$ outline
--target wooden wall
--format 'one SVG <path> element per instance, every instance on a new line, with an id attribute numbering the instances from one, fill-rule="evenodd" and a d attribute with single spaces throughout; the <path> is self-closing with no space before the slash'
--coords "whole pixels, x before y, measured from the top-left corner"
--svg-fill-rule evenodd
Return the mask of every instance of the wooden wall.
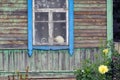
<path id="1" fill-rule="evenodd" d="M 115 48 L 120 54 L 120 42 L 114 42 Z"/>
<path id="2" fill-rule="evenodd" d="M 106 19 L 106 0 L 74 0 L 75 6 L 74 4 L 74 8 L 75 12 L 74 11 L 75 17 L 75 46 L 76 48 L 83 47 L 97 47 L 100 43 L 100 39 L 104 41 L 105 39 L 106 41 L 106 22 L 107 24 Z"/>
<path id="3" fill-rule="evenodd" d="M 93 60 L 94 61 L 95 59 L 93 55 L 97 53 L 98 53 L 98 49 L 96 48 L 87 48 L 85 49 L 75 49 L 74 55 L 72 56 L 69 55 L 68 50 L 52 51 L 45 51 L 35 50 L 32 56 L 33 57 L 29 57 L 27 53 L 28 53 L 27 50 L 0 50 L 0 73 L 1 75 L 6 74 L 13 73 L 17 71 L 24 72 L 25 72 L 26 67 L 29 66 L 29 72 L 32 72 L 34 74 L 35 71 L 37 74 L 37 72 L 42 74 L 43 72 L 45 75 L 45 71 L 47 74 L 47 72 L 49 73 L 53 73 L 57 74 L 57 72 L 60 73 L 70 73 L 75 69 L 79 68 L 81 66 L 81 62 L 85 59 Z"/>
<path id="4" fill-rule="evenodd" d="M 44 71 L 48 72 L 51 71 L 54 73 L 55 71 L 60 72 L 60 71 L 64 73 L 72 71 L 77 68 L 81 66 L 80 62 L 81 63 L 85 58 L 90 58 L 88 59 L 94 60 L 93 54 L 98 53 L 98 49 L 96 48 L 100 43 L 100 39 L 102 40 L 106 40 L 106 0 L 74 0 L 74 11 L 75 17 L 74 21 L 75 23 L 74 30 L 75 36 L 74 34 L 75 44 L 75 51 L 73 56 L 71 56 L 69 55 L 67 50 L 49 51 L 43 51 L 37 50 L 33 53 L 32 57 L 28 57 L 27 52 L 28 54 L 27 47 L 27 0 L 0 0 L 0 50 L 0 70 L 1 74 L 6 74 L 12 72 L 16 72 L 16 70 L 23 71 L 25 71 L 25 69 L 28 65 L 30 68 L 30 72 L 40 72 Z"/>
<path id="5" fill-rule="evenodd" d="M 74 20 L 75 24 L 74 28 L 75 36 L 74 34 L 75 42 L 75 48 L 86 47 L 96 47 L 101 43 L 99 43 L 101 38 L 101 40 L 106 40 L 106 0 L 74 0 L 74 10 L 75 18 Z M 0 48 L 16 48 L 20 49 L 23 48 L 27 48 L 27 0 L 0 0 Z"/>
<path id="6" fill-rule="evenodd" d="M 4 49 L 5 47 L 5 49 L 8 48 L 26 48 L 27 46 L 27 0 L 0 0 L 0 48 Z"/>

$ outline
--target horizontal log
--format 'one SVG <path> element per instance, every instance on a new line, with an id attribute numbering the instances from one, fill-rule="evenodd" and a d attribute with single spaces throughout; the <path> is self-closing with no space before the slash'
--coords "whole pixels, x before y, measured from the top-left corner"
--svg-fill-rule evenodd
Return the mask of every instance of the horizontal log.
<path id="1" fill-rule="evenodd" d="M 15 45 L 13 44 L 19 44 L 17 45 L 22 44 L 27 44 L 27 41 L 23 41 L 19 40 L 21 41 L 15 40 L 16 41 L 11 40 L 9 41 L 0 41 L 1 46 L 3 44 L 9 44 L 7 45 L 11 44 Z"/>
<path id="2" fill-rule="evenodd" d="M 75 4 L 74 6 L 75 8 L 84 7 L 101 7 L 105 8 L 106 6 L 106 4 Z"/>
<path id="3" fill-rule="evenodd" d="M 106 29 L 78 29 L 77 31 L 77 28 L 74 32 L 77 34 L 78 33 L 103 33 L 107 32 Z"/>
<path id="4" fill-rule="evenodd" d="M 0 34 L 19 34 L 24 33 L 25 34 L 26 33 L 27 35 L 27 28 L 26 30 L 22 29 L 1 29 L 0 32 Z"/>
<path id="5" fill-rule="evenodd" d="M 106 0 L 91 0 L 93 1 L 89 0 L 74 0 L 74 3 L 77 4 L 105 4 L 106 2 Z"/>
<path id="6" fill-rule="evenodd" d="M 75 11 L 74 14 L 77 15 L 105 15 L 106 13 L 106 11 Z"/>
<path id="7" fill-rule="evenodd" d="M 18 4 L 25 3 L 23 4 L 27 3 L 27 0 L 1 0 L 0 3 L 0 4 L 4 4 L 8 3 L 13 4 L 14 3 Z"/>
<path id="8" fill-rule="evenodd" d="M 0 37 L 12 37 L 10 38 L 15 37 L 25 37 L 29 36 L 25 33 L 14 34 L 4 33 L 5 34 L 0 34 Z"/>
<path id="9" fill-rule="evenodd" d="M 83 37 L 93 37 L 97 36 L 100 37 L 98 36 L 102 37 L 106 37 L 106 33 L 79 33 L 81 34 L 76 34 L 73 36 L 78 37 L 78 36 Z"/>
<path id="10" fill-rule="evenodd" d="M 101 36 L 97 37 L 99 36 L 87 37 L 89 36 L 85 37 L 83 37 L 77 36 L 79 37 L 74 37 L 75 42 L 76 41 L 83 40 L 106 40 L 106 37 Z"/>
<path id="11" fill-rule="evenodd" d="M 94 23 L 98 23 L 107 22 L 107 20 L 105 19 L 76 19 L 73 21 L 78 22 L 87 22 Z"/>
<path id="12" fill-rule="evenodd" d="M 1 11 L 0 9 L 0 15 L 4 15 L 13 16 L 27 16 L 27 9 L 22 9 L 24 10 L 20 10 L 10 11 Z"/>
<path id="13" fill-rule="evenodd" d="M 83 22 L 79 23 L 81 22 L 75 22 L 75 26 L 106 26 L 108 24 L 106 22 L 98 23 L 91 23 L 85 22 L 87 23 Z"/>
<path id="14" fill-rule="evenodd" d="M 10 2 L 12 3 L 8 2 L 6 3 L 0 3 L 1 5 L 1 7 L 9 7 L 10 8 L 12 7 L 21 8 L 19 7 L 23 8 L 27 8 L 27 7 L 26 3 L 14 3 Z"/>
<path id="15" fill-rule="evenodd" d="M 92 44 L 88 43 L 83 43 L 85 44 L 75 44 L 74 47 L 77 48 L 92 48 L 95 47 L 93 48 L 97 47 L 101 47 L 99 45 L 101 44 L 99 43 L 90 43 Z"/>
<path id="16" fill-rule="evenodd" d="M 96 43 L 100 43 L 101 41 L 102 40 L 80 40 L 78 41 L 73 42 L 76 44 L 85 44 L 90 43 L 88 44 L 94 43 L 95 44 Z M 106 41 L 107 40 L 103 40 L 102 41 Z"/>
<path id="17" fill-rule="evenodd" d="M 74 15 L 74 18 L 77 19 L 106 19 L 106 15 Z"/>
<path id="18" fill-rule="evenodd" d="M 3 22 L 5 23 L 0 23 L 0 27 L 2 28 L 2 27 L 6 28 L 6 27 L 10 28 L 14 28 L 19 27 L 17 28 L 27 26 L 27 22 L 22 23 L 24 22 L 20 23 L 20 22 L 15 23 L 17 22 L 5 22 L 7 23 Z"/>
<path id="19" fill-rule="evenodd" d="M 74 28 L 75 30 L 84 29 L 94 29 L 96 30 L 99 29 L 97 30 L 101 29 L 103 30 L 106 29 L 108 28 L 105 26 L 96 26 L 92 25 L 94 26 L 88 26 L 90 25 L 85 26 L 81 25 L 82 26 L 75 26 Z"/>
<path id="20" fill-rule="evenodd" d="M 5 37 L 0 37 L 0 41 L 7 41 L 11 40 L 16 41 L 16 40 L 20 41 L 27 40 L 27 37 L 9 37 L 3 36 Z"/>
<path id="21" fill-rule="evenodd" d="M 2 15 L 1 14 L 0 19 L 27 19 L 27 16 L 21 16 L 17 15 L 19 16 L 15 15 Z"/>
<path id="22" fill-rule="evenodd" d="M 25 22 L 27 23 L 27 19 L 1 19 L 0 17 L 0 23 L 11 22 L 22 22 L 20 23 Z"/>
<path id="23" fill-rule="evenodd" d="M 7 29 L 5 30 L 14 29 L 16 30 L 17 29 L 22 30 L 26 30 L 27 29 L 27 25 L 18 25 L 20 24 L 16 25 L 12 25 L 12 22 L 11 25 L 0 25 L 0 29 L 4 29 L 2 30 Z M 6 23 L 5 22 L 5 24 L 6 24 Z"/>
<path id="24" fill-rule="evenodd" d="M 74 11 L 106 11 L 106 7 L 76 7 L 75 6 Z"/>

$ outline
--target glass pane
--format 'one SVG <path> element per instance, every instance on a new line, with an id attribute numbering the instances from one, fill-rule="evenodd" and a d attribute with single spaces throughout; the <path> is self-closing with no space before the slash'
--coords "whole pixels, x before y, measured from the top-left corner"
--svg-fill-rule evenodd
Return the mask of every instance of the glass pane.
<path id="1" fill-rule="evenodd" d="M 48 21 L 48 12 L 35 12 L 35 21 Z"/>
<path id="2" fill-rule="evenodd" d="M 62 43 L 66 42 L 66 23 L 65 22 L 63 23 L 54 23 L 54 31 L 53 29 L 54 42 L 60 44 L 58 43 Z M 54 40 L 59 36 L 60 36 L 58 40 Z M 62 37 L 63 38 L 62 41 L 58 41 L 61 40 Z"/>
<path id="3" fill-rule="evenodd" d="M 41 8 L 65 8 L 66 6 L 66 0 L 35 0 L 35 8 L 38 8 L 36 9 Z"/>
<path id="4" fill-rule="evenodd" d="M 48 32 L 49 34 L 48 29 L 48 23 L 46 22 L 35 22 L 35 45 L 46 45 L 44 44 L 48 43 Z"/>
<path id="5" fill-rule="evenodd" d="M 66 20 L 66 13 L 62 12 L 54 12 L 53 15 L 53 20 Z"/>

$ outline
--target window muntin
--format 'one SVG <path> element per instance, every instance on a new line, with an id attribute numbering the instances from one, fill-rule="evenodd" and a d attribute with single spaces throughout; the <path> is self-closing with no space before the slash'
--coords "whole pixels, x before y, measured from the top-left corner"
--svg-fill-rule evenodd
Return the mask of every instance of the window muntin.
<path id="1" fill-rule="evenodd" d="M 67 0 L 61 0 L 63 1 L 59 0 L 34 0 L 33 3 L 33 45 L 68 45 L 68 18 L 67 20 L 68 16 L 68 11 L 67 6 L 66 4 Z M 58 38 L 61 38 L 57 40 L 60 40 L 62 37 L 62 41 L 64 42 L 58 41 L 56 41 L 56 38 L 60 37 Z M 54 5 L 54 6 L 52 5 L 53 3 Z M 59 4 L 61 6 L 58 6 Z M 57 3 L 58 5 L 56 5 Z"/>

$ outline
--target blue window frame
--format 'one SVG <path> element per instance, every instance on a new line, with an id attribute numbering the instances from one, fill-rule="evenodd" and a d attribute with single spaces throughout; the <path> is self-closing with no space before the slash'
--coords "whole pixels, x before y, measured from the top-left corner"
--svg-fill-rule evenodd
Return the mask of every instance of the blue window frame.
<path id="1" fill-rule="evenodd" d="M 32 0 L 28 0 L 28 55 L 31 56 L 32 54 L 32 50 L 35 49 L 49 50 L 53 50 L 68 49 L 69 50 L 69 54 L 72 55 L 73 54 L 74 46 L 74 0 L 68 0 L 68 18 L 67 16 L 68 20 L 68 25 L 67 23 L 68 27 L 67 29 L 69 29 L 68 32 L 68 45 L 36 45 L 38 46 L 34 45 L 33 30 L 33 23 L 34 25 L 33 20 L 33 2 L 31 2 L 35 0 Z M 38 0 L 36 0 L 36 1 L 40 1 Z"/>

